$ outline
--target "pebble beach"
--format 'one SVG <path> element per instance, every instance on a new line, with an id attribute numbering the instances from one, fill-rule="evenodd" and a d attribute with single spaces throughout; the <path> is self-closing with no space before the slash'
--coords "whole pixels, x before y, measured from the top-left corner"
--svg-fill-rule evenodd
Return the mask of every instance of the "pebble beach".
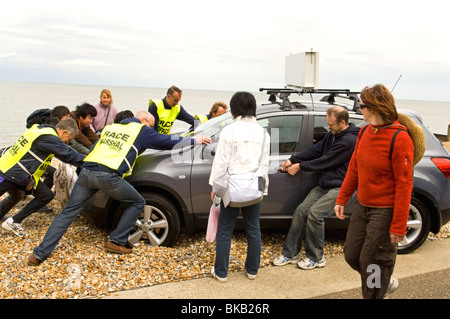
<path id="1" fill-rule="evenodd" d="M 20 238 L 0 228 L 0 299 L 69 299 L 96 298 L 113 294 L 119 291 L 205 277 L 210 275 L 210 270 L 214 263 L 215 253 L 215 243 L 210 243 L 205 240 L 205 231 L 199 231 L 192 236 L 181 235 L 176 245 L 172 247 L 153 247 L 143 243 L 133 249 L 132 254 L 120 255 L 106 252 L 103 245 L 108 236 L 109 232 L 91 224 L 82 217 L 78 216 L 49 258 L 38 267 L 28 265 L 28 258 L 33 248 L 39 244 L 54 218 L 61 210 L 60 203 L 55 200 L 48 205 L 52 208 L 52 213 L 34 213 L 21 223 L 28 235 Z M 272 267 L 272 260 L 280 254 L 286 233 L 262 231 L 261 267 Z M 232 242 L 229 272 L 243 272 L 246 254 L 245 232 L 235 231 Z M 345 238 L 345 231 L 327 231 L 325 245 L 325 258 L 342 255 Z M 442 240 L 450 236 L 450 223 L 442 228 L 439 234 L 430 234 L 427 240 Z M 14 215 L 26 203 L 26 199 L 17 205 L 9 214 Z M 445 147 L 450 151 L 450 142 L 444 142 Z"/>

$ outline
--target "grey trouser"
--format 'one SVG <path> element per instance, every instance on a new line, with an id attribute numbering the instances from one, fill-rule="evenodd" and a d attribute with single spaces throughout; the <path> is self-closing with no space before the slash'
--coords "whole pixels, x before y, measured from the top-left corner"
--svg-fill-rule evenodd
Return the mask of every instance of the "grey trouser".
<path id="1" fill-rule="evenodd" d="M 390 243 L 390 236 L 389 231 L 393 212 L 393 208 L 374 208 L 362 206 L 358 201 L 351 216 L 350 223 L 347 233 L 346 242 L 344 248 L 344 253 L 346 261 L 352 268 L 360 273 L 362 284 L 362 294 L 365 299 L 381 299 L 385 294 L 389 285 L 390 279 L 393 272 L 397 253 L 397 244 Z"/>

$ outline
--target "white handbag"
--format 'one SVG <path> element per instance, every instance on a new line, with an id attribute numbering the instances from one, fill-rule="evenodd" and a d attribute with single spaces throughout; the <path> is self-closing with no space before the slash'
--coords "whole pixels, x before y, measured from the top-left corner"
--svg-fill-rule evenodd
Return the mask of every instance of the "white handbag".
<path id="1" fill-rule="evenodd" d="M 265 179 L 262 174 L 262 170 L 261 165 L 256 172 L 252 173 L 230 175 L 228 183 L 228 188 L 230 196 L 230 200 L 229 205 L 232 207 L 243 207 L 252 205 L 262 201 L 265 187 Z"/>

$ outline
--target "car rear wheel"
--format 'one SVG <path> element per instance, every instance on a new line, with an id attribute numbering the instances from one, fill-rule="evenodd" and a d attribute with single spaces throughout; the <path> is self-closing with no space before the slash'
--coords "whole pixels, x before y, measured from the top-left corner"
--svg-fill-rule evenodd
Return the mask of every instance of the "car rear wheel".
<path id="1" fill-rule="evenodd" d="M 178 239 L 180 232 L 180 219 L 176 208 L 166 197 L 153 193 L 141 193 L 146 202 L 144 209 L 140 216 L 137 220 L 129 236 L 128 243 L 135 246 L 139 244 L 142 241 L 146 242 L 153 246 L 172 246 Z M 122 215 L 124 209 L 118 209 L 121 211 L 120 216 Z M 116 225 L 120 218 L 116 218 Z"/>
<path id="2" fill-rule="evenodd" d="M 417 199 L 412 196 L 410 207 L 409 216 L 407 224 L 407 231 L 405 237 L 403 241 L 399 243 L 399 247 L 398 254 L 406 254 L 418 248 L 425 240 L 427 238 L 430 231 L 431 224 L 430 219 L 430 215 L 429 211 L 424 204 Z"/>

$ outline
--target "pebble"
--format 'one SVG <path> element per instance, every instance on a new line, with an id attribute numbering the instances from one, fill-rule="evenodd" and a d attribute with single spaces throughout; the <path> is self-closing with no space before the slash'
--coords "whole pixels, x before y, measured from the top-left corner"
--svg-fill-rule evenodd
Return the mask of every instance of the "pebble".
<path id="1" fill-rule="evenodd" d="M 28 234 L 24 238 L 20 238 L 5 230 L 0 229 L 0 299 L 66 299 L 93 298 L 110 295 L 118 291 L 210 276 L 210 270 L 214 263 L 215 255 L 215 243 L 210 243 L 205 240 L 205 231 L 199 231 L 192 236 L 181 235 L 176 245 L 172 247 L 153 247 L 143 242 L 133 249 L 133 254 L 121 255 L 105 252 L 103 245 L 108 236 L 108 231 L 91 224 L 81 216 L 77 217 L 49 258 L 38 267 L 28 265 L 28 256 L 32 253 L 32 249 L 39 244 L 57 213 L 61 211 L 60 203 L 54 200 L 48 205 L 53 209 L 53 213 L 35 213 L 23 221 L 22 225 Z M 280 254 L 285 236 L 285 232 L 262 231 L 261 267 L 271 267 L 273 259 Z M 245 232 L 236 230 L 232 240 L 229 272 L 244 271 L 244 263 L 246 256 L 246 247 Z M 326 258 L 342 255 L 346 231 L 327 231 L 326 240 L 324 249 Z M 429 239 L 447 238 L 450 231 L 448 223 L 439 234 L 430 234 Z M 14 210 L 18 211 L 24 203 L 20 203 Z"/>
<path id="2" fill-rule="evenodd" d="M 108 231 L 91 224 L 81 216 L 77 217 L 49 258 L 37 267 L 28 265 L 28 257 L 40 242 L 57 213 L 61 211 L 60 203 L 54 200 L 48 205 L 53 209 L 53 213 L 34 213 L 23 221 L 22 225 L 28 234 L 23 238 L 18 237 L 0 227 L 0 299 L 70 299 L 95 298 L 112 294 L 119 291 L 210 276 L 210 270 L 214 263 L 215 255 L 215 243 L 210 243 L 205 240 L 205 231 L 199 231 L 192 236 L 181 235 L 176 245 L 172 247 L 152 247 L 143 242 L 133 249 L 132 254 L 120 255 L 106 252 L 103 245 L 109 234 Z M 272 260 L 280 254 L 286 233 L 285 231 L 278 232 L 262 231 L 261 267 L 272 267 Z M 246 247 L 245 232 L 236 230 L 232 239 L 229 272 L 237 272 L 244 271 L 244 263 L 246 256 Z M 328 230 L 326 234 L 324 249 L 325 258 L 342 255 L 345 238 L 345 231 Z M 427 240 L 437 240 L 450 237 L 450 222 L 441 229 L 439 234 L 430 234 Z M 27 199 L 17 205 L 9 214 L 13 215 L 25 205 Z M 450 143 L 445 146 L 450 150 Z"/>

